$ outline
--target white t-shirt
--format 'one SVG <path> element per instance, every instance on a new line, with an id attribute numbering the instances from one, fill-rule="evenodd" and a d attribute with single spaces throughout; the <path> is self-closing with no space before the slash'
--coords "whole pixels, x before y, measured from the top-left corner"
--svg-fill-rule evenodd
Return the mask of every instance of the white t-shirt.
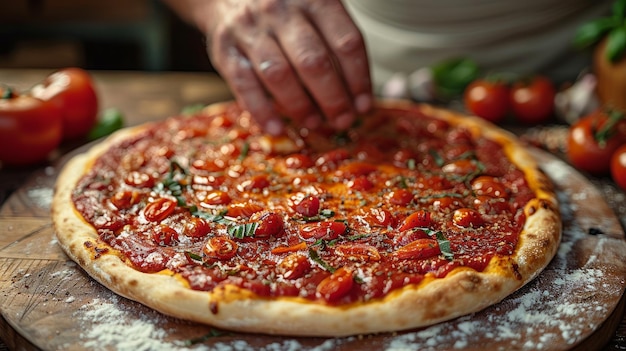
<path id="1" fill-rule="evenodd" d="M 572 41 L 578 27 L 589 20 L 609 13 L 612 1 L 601 0 L 343 0 L 347 8 L 364 35 L 371 63 L 374 85 L 379 87 L 393 74 L 399 72 L 408 74 L 418 69 L 448 59 L 462 57 L 472 58 L 482 67 L 488 70 L 521 74 L 539 72 L 548 74 L 557 80 L 573 79 L 587 63 L 588 56 L 573 48 Z"/>

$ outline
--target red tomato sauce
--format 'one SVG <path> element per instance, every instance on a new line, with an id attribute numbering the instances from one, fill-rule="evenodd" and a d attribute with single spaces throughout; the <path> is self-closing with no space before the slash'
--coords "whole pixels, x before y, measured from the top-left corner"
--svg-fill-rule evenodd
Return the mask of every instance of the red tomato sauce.
<path id="1" fill-rule="evenodd" d="M 441 279 L 456 267 L 467 267 L 480 271 L 484 270 L 492 257 L 514 254 L 524 222 L 523 207 L 534 196 L 521 171 L 510 162 L 499 144 L 489 140 L 472 138 L 469 132 L 414 112 L 382 110 L 363 120 L 356 129 L 338 135 L 329 130 L 300 135 L 307 148 L 286 154 L 276 154 L 263 148 L 261 133 L 234 107 L 221 114 L 170 118 L 112 147 L 98 159 L 73 192 L 73 200 L 77 209 L 96 230 L 103 241 L 124 255 L 135 269 L 148 273 L 169 269 L 185 278 L 192 289 L 208 291 L 225 284 L 240 286 L 263 296 L 296 296 L 331 304 L 361 302 L 382 297 L 394 290 L 422 281 L 429 274 Z"/>

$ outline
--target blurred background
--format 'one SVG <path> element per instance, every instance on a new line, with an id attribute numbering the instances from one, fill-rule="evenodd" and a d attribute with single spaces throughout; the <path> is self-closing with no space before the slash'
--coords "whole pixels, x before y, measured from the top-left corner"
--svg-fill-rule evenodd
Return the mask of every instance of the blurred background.
<path id="1" fill-rule="evenodd" d="M 197 71 L 214 71 L 206 55 L 204 38 L 198 31 L 180 20 L 173 12 L 158 0 L 13 0 L 0 2 L 0 68 L 54 68 L 76 66 L 92 70 Z"/>

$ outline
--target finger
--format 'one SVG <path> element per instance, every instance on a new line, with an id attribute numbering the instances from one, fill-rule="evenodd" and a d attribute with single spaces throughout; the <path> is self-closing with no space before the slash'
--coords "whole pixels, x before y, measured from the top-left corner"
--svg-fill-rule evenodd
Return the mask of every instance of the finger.
<path id="1" fill-rule="evenodd" d="M 274 109 L 273 104 L 256 75 L 255 71 L 250 61 L 236 46 L 234 40 L 228 32 L 221 32 L 214 35 L 211 47 L 211 58 L 216 68 L 229 85 L 241 107 L 250 112 L 251 115 L 266 132 L 275 135 L 282 133 L 284 129 L 284 124 Z"/>
<path id="2" fill-rule="evenodd" d="M 265 87 L 271 94 L 275 101 L 288 116 L 295 120 L 298 125 L 304 126 L 310 128 L 316 127 L 321 121 L 321 117 L 317 111 L 314 103 L 311 98 L 306 92 L 296 73 L 283 52 L 274 38 L 268 34 L 258 36 L 252 45 L 246 49 L 246 54 L 250 59 L 258 77 Z"/>
<path id="3" fill-rule="evenodd" d="M 279 23 L 274 23 L 274 29 L 279 42 L 298 75 L 317 104 L 334 128 L 339 129 L 345 129 L 353 123 L 355 116 L 352 107 L 351 98 L 347 89 L 334 66 L 330 53 L 316 30 L 302 13 L 294 13 L 291 17 Z"/>
<path id="4" fill-rule="evenodd" d="M 329 48 L 335 57 L 340 68 L 347 86 L 354 100 L 354 109 L 360 113 L 366 112 L 371 108 L 373 101 L 372 86 L 366 49 L 363 38 L 359 30 L 352 20 L 340 1 L 332 0 L 313 0 L 306 10 L 312 21 L 326 41 Z"/>

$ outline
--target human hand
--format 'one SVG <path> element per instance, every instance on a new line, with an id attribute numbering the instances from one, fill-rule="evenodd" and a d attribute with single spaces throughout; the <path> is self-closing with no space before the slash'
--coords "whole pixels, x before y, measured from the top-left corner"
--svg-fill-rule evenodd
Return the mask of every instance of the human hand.
<path id="1" fill-rule="evenodd" d="M 241 106 L 248 110 L 268 133 L 279 134 L 285 128 L 280 113 L 288 116 L 298 125 L 315 129 L 325 120 L 335 129 L 341 130 L 350 126 L 358 113 L 365 113 L 373 104 L 368 62 L 362 36 L 339 0 L 213 0 L 209 1 L 187 0 L 188 9 L 194 9 L 187 15 L 207 36 L 211 61 L 229 85 Z M 172 0 L 169 4 L 180 12 L 181 2 Z"/>

